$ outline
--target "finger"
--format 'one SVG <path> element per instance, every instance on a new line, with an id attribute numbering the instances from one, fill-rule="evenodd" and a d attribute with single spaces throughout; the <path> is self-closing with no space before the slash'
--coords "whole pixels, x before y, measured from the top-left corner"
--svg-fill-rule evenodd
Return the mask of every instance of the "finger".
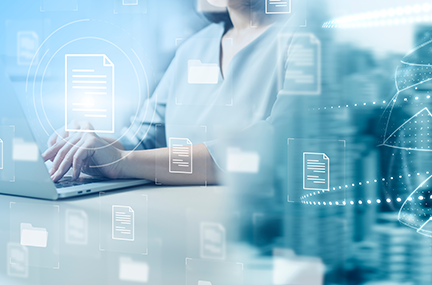
<path id="1" fill-rule="evenodd" d="M 56 182 L 62 178 L 69 170 L 72 166 L 73 160 L 76 153 L 80 148 L 83 143 L 83 140 L 82 140 L 72 147 L 64 158 L 61 162 L 60 166 L 58 168 L 51 177 L 54 182 Z"/>
<path id="2" fill-rule="evenodd" d="M 59 166 L 75 145 L 81 140 L 81 136 L 77 134 L 77 136 L 72 137 L 59 149 L 54 158 L 53 163 L 49 172 L 50 174 L 51 175 L 57 171 Z"/>
<path id="3" fill-rule="evenodd" d="M 56 133 L 58 132 L 54 132 L 49 138 L 47 142 L 47 146 L 50 148 L 51 147 L 56 143 L 58 134 Z"/>
<path id="4" fill-rule="evenodd" d="M 75 153 L 73 161 L 73 180 L 78 179 L 78 178 L 82 170 L 84 165 L 86 165 L 86 162 L 89 154 L 87 150 L 85 148 L 81 148 Z"/>
<path id="5" fill-rule="evenodd" d="M 72 136 L 65 139 L 63 139 L 57 142 L 50 148 L 43 153 L 42 156 L 43 157 L 45 161 L 49 160 L 53 161 L 57 154 L 72 138 Z"/>
<path id="6" fill-rule="evenodd" d="M 65 138 L 68 137 L 69 134 L 68 133 L 65 129 L 66 129 L 66 126 L 55 131 L 49 138 L 47 143 L 48 147 L 52 147 L 54 144 L 60 140 Z"/>
<path id="7" fill-rule="evenodd" d="M 56 143 L 59 142 L 63 141 L 72 136 L 72 133 L 63 129 L 64 130 L 58 131 L 58 135 L 56 137 L 56 141 L 55 141 Z"/>
<path id="8" fill-rule="evenodd" d="M 51 160 L 53 160 L 57 154 L 60 149 L 67 143 L 67 140 L 63 140 L 56 143 L 42 154 L 44 161 Z"/>
<path id="9" fill-rule="evenodd" d="M 77 152 L 75 153 L 73 161 L 73 179 L 77 179 L 79 176 L 84 167 L 88 167 L 88 161 L 94 154 L 95 150 L 90 148 L 95 145 L 94 144 L 94 134 L 92 135 L 88 135 L 84 142 L 84 139 L 82 140 L 84 143 L 83 144 Z"/>
<path id="10" fill-rule="evenodd" d="M 48 147 L 52 147 L 53 145 L 66 139 L 71 136 L 72 136 L 73 133 L 65 130 L 68 129 L 79 129 L 78 127 L 79 125 L 77 124 L 79 123 L 74 120 L 72 120 L 68 125 L 55 131 L 50 137 L 47 144 L 48 144 Z"/>

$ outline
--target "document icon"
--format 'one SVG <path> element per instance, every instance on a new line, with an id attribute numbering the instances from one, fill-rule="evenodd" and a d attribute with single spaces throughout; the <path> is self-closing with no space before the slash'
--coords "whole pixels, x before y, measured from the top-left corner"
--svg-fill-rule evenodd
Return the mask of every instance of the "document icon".
<path id="1" fill-rule="evenodd" d="M 68 209 L 66 212 L 66 231 L 65 235 L 66 239 L 66 243 L 71 244 L 87 245 L 88 235 L 88 219 L 87 215 L 84 211 L 80 210 L 74 210 Z"/>
<path id="2" fill-rule="evenodd" d="M 112 239 L 117 240 L 134 241 L 134 212 L 132 208 L 127 206 L 112 205 Z"/>
<path id="3" fill-rule="evenodd" d="M 149 279 L 149 268 L 148 264 L 144 262 L 140 262 L 132 260 L 132 258 L 128 257 L 120 257 L 119 266 L 119 279 L 125 281 L 147 283 Z"/>
<path id="4" fill-rule="evenodd" d="M 198 283 L 198 285 L 211 285 L 213 284 L 209 281 L 207 281 L 199 280 Z"/>
<path id="5" fill-rule="evenodd" d="M 17 61 L 18 65 L 30 65 L 36 53 L 39 46 L 39 38 L 37 34 L 33 31 L 19 31 L 17 34 Z M 36 64 L 37 62 L 36 58 L 33 64 Z"/>
<path id="6" fill-rule="evenodd" d="M 226 240 L 225 229 L 220 223 L 215 223 L 203 222 L 202 224 L 201 222 L 200 233 L 201 257 L 204 258 L 221 259 L 225 258 L 225 246 Z"/>
<path id="7" fill-rule="evenodd" d="M 311 34 L 296 34 L 292 36 L 292 43 L 288 50 L 285 57 L 286 58 L 285 65 L 282 72 L 284 73 L 282 94 L 305 95 L 319 95 L 321 92 L 321 43 L 315 35 Z M 279 44 L 283 45 L 284 40 Z"/>
<path id="8" fill-rule="evenodd" d="M 199 60 L 188 60 L 188 84 L 217 84 L 219 77 L 219 68 L 218 64 L 204 64 Z"/>
<path id="9" fill-rule="evenodd" d="M 265 13 L 268 14 L 286 14 L 291 13 L 291 0 L 265 0 Z"/>
<path id="10" fill-rule="evenodd" d="M 21 223 L 20 226 L 20 244 L 24 246 L 41 247 L 45 247 L 47 246 L 48 234 L 47 230 L 44 228 L 37 228 L 32 226 L 32 224 L 28 223 Z"/>
<path id="11" fill-rule="evenodd" d="M 229 148 L 227 152 L 228 155 L 227 160 L 227 171 L 231 172 L 250 173 L 258 173 L 259 169 L 260 158 L 257 152 L 247 152 L 240 149 L 234 148 Z"/>
<path id="12" fill-rule="evenodd" d="M 3 169 L 4 153 L 3 142 L 0 138 L 0 170 Z"/>
<path id="13" fill-rule="evenodd" d="M 186 138 L 169 138 L 169 172 L 172 173 L 193 174 L 193 148 L 192 144 L 190 140 Z"/>
<path id="14" fill-rule="evenodd" d="M 303 152 L 303 190 L 318 190 L 329 191 L 330 167 L 330 159 L 326 154 L 322 153 L 315 153 Z"/>
<path id="15" fill-rule="evenodd" d="M 7 272 L 9 276 L 27 278 L 28 276 L 28 251 L 26 247 L 19 244 L 9 243 L 7 247 Z"/>
<path id="16" fill-rule="evenodd" d="M 114 90 L 115 81 L 114 74 L 115 66 L 105 54 L 65 54 L 65 119 L 66 131 L 89 132 L 114 133 Z M 78 130 L 68 125 L 72 120 L 83 121 L 87 121 L 91 123 L 95 130 Z"/>
<path id="17" fill-rule="evenodd" d="M 138 5 L 138 0 L 122 0 L 122 4 L 125 5 Z"/>

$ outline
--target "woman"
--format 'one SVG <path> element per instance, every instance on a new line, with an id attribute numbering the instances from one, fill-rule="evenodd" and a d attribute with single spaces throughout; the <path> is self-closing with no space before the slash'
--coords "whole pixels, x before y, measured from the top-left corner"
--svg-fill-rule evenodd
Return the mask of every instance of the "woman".
<path id="1" fill-rule="evenodd" d="M 264 0 L 255 0 L 256 4 L 250 4 L 251 0 L 208 0 L 213 6 L 226 7 L 228 13 L 218 16 L 226 21 L 212 24 L 184 43 L 178 50 L 175 57 L 151 99 L 158 101 L 147 106 L 156 106 L 152 117 L 148 116 L 141 123 L 161 126 L 158 136 L 155 131 L 148 133 L 140 145 L 141 150 L 127 151 L 133 142 L 129 141 L 116 142 L 109 139 L 104 139 L 93 133 L 85 132 L 55 134 L 50 137 L 48 144 L 49 148 L 43 155 L 44 159 L 53 161 L 50 173 L 54 182 L 60 180 L 69 169 L 73 166 L 73 178 L 78 178 L 81 172 L 106 176 L 110 178 L 134 178 L 156 180 L 162 184 L 189 185 L 206 183 L 211 184 L 217 183 L 217 170 L 222 167 L 215 154 L 219 130 L 232 133 L 236 133 L 268 117 L 278 94 L 277 71 L 278 59 L 277 52 L 277 36 L 281 31 L 281 21 L 264 13 Z M 169 168 L 169 148 L 161 148 L 167 139 L 160 139 L 161 130 L 167 138 L 175 137 L 188 138 L 192 143 L 193 170 L 191 174 L 172 173 Z M 220 65 L 219 73 L 209 80 L 206 76 L 193 79 L 188 78 L 188 67 L 191 63 Z M 85 122 L 73 122 L 75 128 L 85 130 L 93 127 Z M 202 127 L 206 137 L 196 135 Z"/>

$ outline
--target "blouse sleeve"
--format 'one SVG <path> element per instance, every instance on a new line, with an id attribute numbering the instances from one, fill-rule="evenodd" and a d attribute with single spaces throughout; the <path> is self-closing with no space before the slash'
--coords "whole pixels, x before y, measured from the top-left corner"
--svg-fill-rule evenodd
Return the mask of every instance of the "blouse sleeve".
<path id="1" fill-rule="evenodd" d="M 126 150 L 140 150 L 166 147 L 165 124 L 165 119 L 166 107 L 174 77 L 175 58 L 174 58 L 151 97 L 144 101 L 143 105 L 141 106 L 139 114 L 135 120 L 131 116 L 131 126 L 129 130 L 124 129 L 123 133 L 127 133 L 120 141 Z"/>

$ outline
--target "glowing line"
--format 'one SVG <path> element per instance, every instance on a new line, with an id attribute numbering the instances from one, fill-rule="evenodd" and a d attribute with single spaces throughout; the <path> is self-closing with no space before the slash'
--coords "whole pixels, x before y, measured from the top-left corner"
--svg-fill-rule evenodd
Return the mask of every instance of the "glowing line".
<path id="1" fill-rule="evenodd" d="M 401 212 L 407 202 L 407 201 L 411 201 L 412 199 L 413 194 L 427 182 L 432 176 L 432 175 L 431 175 L 416 188 L 409 196 L 405 201 L 401 207 L 398 214 L 398 218 L 399 222 L 405 225 L 414 229 L 416 229 L 415 227 L 402 221 L 401 220 L 400 215 L 401 217 Z"/>
<path id="2" fill-rule="evenodd" d="M 386 142 L 400 129 L 406 124 L 414 118 L 416 117 L 425 110 L 427 111 L 430 116 L 432 116 L 432 114 L 426 106 L 425 108 L 424 108 L 409 119 L 406 121 L 399 127 L 390 135 L 388 137 L 381 145 L 385 145 Z"/>

